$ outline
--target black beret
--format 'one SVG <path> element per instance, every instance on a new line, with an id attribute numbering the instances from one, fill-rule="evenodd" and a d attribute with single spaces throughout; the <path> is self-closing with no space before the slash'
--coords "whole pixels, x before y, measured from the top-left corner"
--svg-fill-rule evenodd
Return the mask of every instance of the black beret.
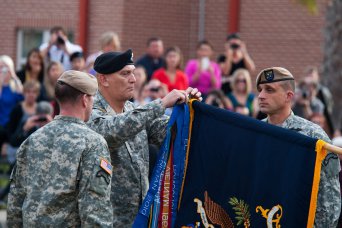
<path id="1" fill-rule="evenodd" d="M 97 57 L 94 63 L 94 69 L 97 73 L 104 74 L 110 74 L 119 71 L 127 65 L 134 65 L 133 58 L 133 54 L 131 49 L 126 50 L 128 51 L 122 52 L 110 52 L 104 53 Z"/>
<path id="2" fill-rule="evenodd" d="M 83 53 L 81 52 L 75 52 L 71 54 L 70 56 L 70 60 L 72 63 L 73 59 L 83 57 Z"/>

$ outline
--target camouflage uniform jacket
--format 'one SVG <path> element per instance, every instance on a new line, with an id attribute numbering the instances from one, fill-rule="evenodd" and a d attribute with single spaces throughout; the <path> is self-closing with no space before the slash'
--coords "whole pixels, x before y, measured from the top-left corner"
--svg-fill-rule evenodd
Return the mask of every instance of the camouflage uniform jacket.
<path id="1" fill-rule="evenodd" d="M 341 199 L 339 178 L 340 166 L 338 156 L 330 152 L 322 163 L 320 180 L 315 219 L 315 228 L 325 228 L 336 227 L 339 219 L 341 207 Z M 327 135 L 322 128 L 315 124 L 307 120 L 295 115 L 292 113 L 284 122 L 281 127 L 292 130 L 307 136 L 318 139 L 322 139 L 326 142 L 331 143 L 331 141 Z"/>
<path id="2" fill-rule="evenodd" d="M 110 171 L 100 167 L 100 161 L 104 159 L 110 162 L 110 157 L 107 145 L 103 137 L 88 128 L 84 122 L 77 118 L 65 116 L 56 116 L 54 120 L 34 133 L 22 144 L 17 153 L 17 162 L 11 176 L 11 187 L 8 199 L 8 227 L 112 227 L 113 215 L 110 201 L 111 183 Z"/>
<path id="3" fill-rule="evenodd" d="M 138 212 L 139 206 L 147 191 L 149 186 L 148 179 L 149 156 L 148 143 L 160 145 L 166 134 L 166 128 L 168 117 L 164 115 L 165 109 L 162 105 L 160 100 L 153 101 L 143 106 L 135 107 L 133 103 L 127 101 L 124 106 L 124 112 L 120 114 L 116 114 L 102 95 L 98 92 L 95 98 L 93 110 L 88 125 L 94 130 L 103 136 L 108 144 L 112 160 L 113 167 L 111 200 L 113 205 L 114 217 L 114 227 L 129 227 L 133 224 L 134 219 Z"/>

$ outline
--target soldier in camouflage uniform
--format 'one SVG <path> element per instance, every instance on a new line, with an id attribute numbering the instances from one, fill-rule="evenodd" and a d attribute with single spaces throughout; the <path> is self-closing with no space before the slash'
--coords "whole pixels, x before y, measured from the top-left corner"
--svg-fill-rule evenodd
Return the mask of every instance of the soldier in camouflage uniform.
<path id="1" fill-rule="evenodd" d="M 174 90 L 167 95 L 163 99 L 159 99 L 140 107 L 134 107 L 133 103 L 128 101 L 133 95 L 135 79 L 134 74 L 133 55 L 131 50 L 122 53 L 118 52 L 110 52 L 100 55 L 95 62 L 94 67 L 99 85 L 99 90 L 96 95 L 94 103 L 94 107 L 88 125 L 94 130 L 104 136 L 108 144 L 113 164 L 112 190 L 111 199 L 113 205 L 114 217 L 113 227 L 129 227 L 133 224 L 134 219 L 138 212 L 139 206 L 148 189 L 148 176 L 149 158 L 148 143 L 160 145 L 165 137 L 168 117 L 164 115 L 165 108 L 171 107 L 177 102 L 183 102 L 187 101 L 189 93 L 198 99 L 201 96 L 197 89 L 190 88 L 186 91 L 182 91 Z"/>
<path id="2" fill-rule="evenodd" d="M 313 138 L 321 139 L 329 143 L 331 142 L 329 138 L 322 128 L 315 124 L 298 116 L 294 115 L 291 109 L 291 104 L 294 94 L 295 87 L 294 78 L 288 70 L 278 67 L 272 67 L 261 71 L 257 77 L 257 88 L 260 93 L 258 97 L 260 111 L 268 115 L 264 121 L 284 128 L 292 130 Z M 319 188 L 315 218 L 315 227 L 323 228 L 336 227 L 338 222 L 341 208 L 340 186 L 339 179 L 340 164 L 337 155 L 329 152 L 322 164 L 321 174 Z"/>
<path id="3" fill-rule="evenodd" d="M 97 90 L 97 82 L 93 76 L 79 71 L 66 71 L 60 77 L 56 86 L 56 96 L 61 108 L 61 115 L 56 116 L 54 120 L 34 133 L 22 144 L 17 153 L 17 162 L 11 176 L 11 186 L 8 201 L 7 219 L 9 227 L 106 227 L 112 227 L 113 215 L 112 206 L 110 202 L 111 182 L 111 168 L 109 151 L 105 141 L 102 136 L 88 128 L 84 121 L 88 120 L 92 109 L 93 97 Z"/>

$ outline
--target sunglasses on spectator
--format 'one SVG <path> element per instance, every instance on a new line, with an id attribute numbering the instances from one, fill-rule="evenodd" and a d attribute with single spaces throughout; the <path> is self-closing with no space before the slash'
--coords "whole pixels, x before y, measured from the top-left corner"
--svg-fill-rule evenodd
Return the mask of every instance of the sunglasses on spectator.
<path id="1" fill-rule="evenodd" d="M 243 83 L 246 83 L 246 80 L 244 79 L 238 79 L 237 78 L 236 83 L 241 83 L 239 82 Z"/>
<path id="2" fill-rule="evenodd" d="M 155 88 L 150 88 L 150 91 L 153 92 L 159 92 L 160 87 L 153 87 Z"/>

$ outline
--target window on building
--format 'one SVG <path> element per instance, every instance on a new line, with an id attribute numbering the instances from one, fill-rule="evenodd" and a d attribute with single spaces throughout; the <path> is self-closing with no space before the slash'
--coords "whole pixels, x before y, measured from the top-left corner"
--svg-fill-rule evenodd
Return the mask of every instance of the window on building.
<path id="1" fill-rule="evenodd" d="M 22 69 L 26 62 L 27 55 L 30 50 L 34 48 L 39 48 L 41 44 L 49 41 L 50 35 L 50 29 L 46 29 L 26 28 L 19 28 L 17 34 L 17 63 L 16 65 L 18 70 Z M 68 37 L 71 42 L 73 42 L 74 38 L 74 36 L 73 32 L 68 32 Z"/>
<path id="2" fill-rule="evenodd" d="M 43 42 L 47 42 L 49 37 L 49 29 L 44 30 L 40 29 L 19 29 L 17 35 L 17 62 L 16 67 L 17 65 L 17 70 L 21 69 L 25 64 L 26 62 L 26 58 L 29 51 L 34 48 L 38 48 Z"/>

